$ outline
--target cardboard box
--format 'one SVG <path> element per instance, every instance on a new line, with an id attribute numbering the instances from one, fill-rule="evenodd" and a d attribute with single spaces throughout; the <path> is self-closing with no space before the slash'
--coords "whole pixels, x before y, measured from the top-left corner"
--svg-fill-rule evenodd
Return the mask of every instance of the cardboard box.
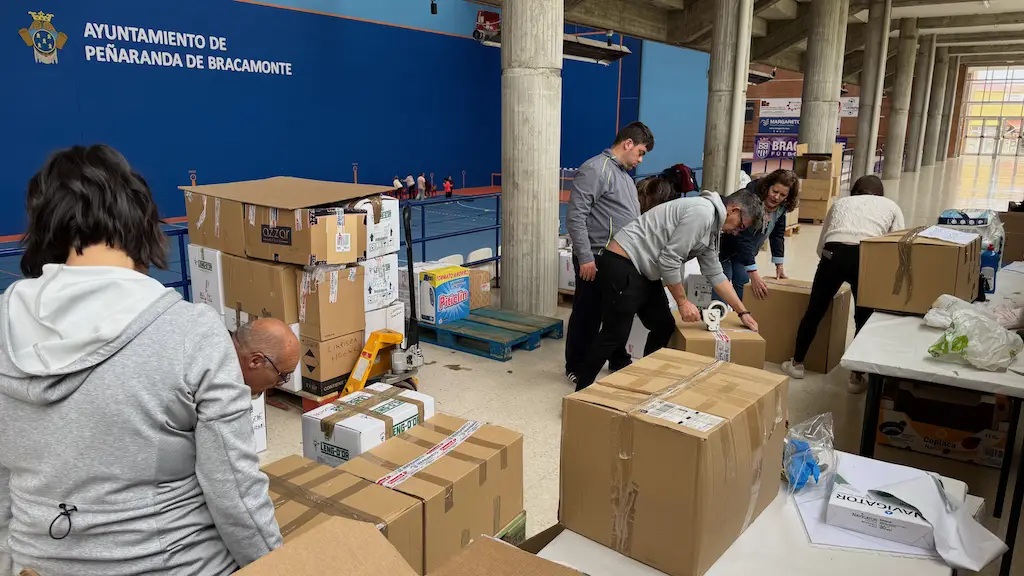
<path id="1" fill-rule="evenodd" d="M 573 265 L 573 256 L 571 248 L 559 249 L 558 290 L 565 292 L 574 292 L 576 283 L 575 269 Z"/>
<path id="2" fill-rule="evenodd" d="M 931 550 L 934 550 L 933 527 L 924 518 L 917 509 L 897 499 L 861 491 L 837 478 L 835 482 L 827 504 L 825 522 L 827 524 L 882 539 Z"/>
<path id="3" fill-rule="evenodd" d="M 826 200 L 809 200 L 801 199 L 800 206 L 800 212 L 799 217 L 804 220 L 810 220 L 819 223 L 824 220 L 835 199 L 830 197 Z"/>
<path id="4" fill-rule="evenodd" d="M 365 311 L 375 310 L 387 307 L 399 298 L 399 273 L 397 253 L 376 257 L 360 262 L 359 266 L 364 267 L 364 294 L 363 303 Z"/>
<path id="5" fill-rule="evenodd" d="M 661 349 L 563 400 L 560 523 L 574 532 L 673 576 L 702 576 L 777 495 L 788 412 L 788 377 L 675 350 Z"/>
<path id="6" fill-rule="evenodd" d="M 736 314 L 730 313 L 721 321 L 721 329 L 716 332 L 709 331 L 703 322 L 684 323 L 677 312 L 673 312 L 677 325 L 676 331 L 670 342 L 669 347 L 677 350 L 690 352 L 715 359 L 760 369 L 764 367 L 766 345 L 761 335 L 746 328 Z"/>
<path id="7" fill-rule="evenodd" d="M 190 284 L 192 298 L 192 302 L 209 305 L 223 317 L 224 313 L 224 290 L 223 257 L 220 251 L 189 243 L 188 248 Z"/>
<path id="8" fill-rule="evenodd" d="M 800 182 L 800 189 L 799 196 L 801 204 L 806 201 L 825 201 L 831 198 L 839 195 L 840 181 L 838 175 L 828 179 L 802 179 Z"/>
<path id="9" fill-rule="evenodd" d="M 794 162 L 794 171 L 799 178 L 807 180 L 818 180 L 831 181 L 839 172 L 838 168 L 842 165 L 833 163 L 831 154 L 806 154 L 795 157 Z"/>
<path id="10" fill-rule="evenodd" d="M 787 228 L 798 224 L 800 216 L 800 210 L 799 206 L 792 211 L 786 214 L 786 224 Z"/>
<path id="11" fill-rule="evenodd" d="M 745 306 L 759 323 L 759 335 L 765 340 L 765 360 L 777 364 L 792 359 L 795 349 L 796 334 L 809 302 L 812 283 L 803 280 L 764 278 L 770 296 L 763 300 L 756 298 L 752 290 L 745 291 L 743 300 Z M 818 327 L 816 334 L 804 360 L 806 370 L 827 374 L 838 366 L 846 348 L 850 310 L 852 299 L 850 288 L 845 283 L 833 298 L 825 315 Z"/>
<path id="12" fill-rule="evenodd" d="M 186 191 L 184 195 L 189 239 L 192 243 L 225 253 L 241 257 L 245 257 L 245 232 L 242 202 L 212 197 L 205 194 Z"/>
<path id="13" fill-rule="evenodd" d="M 312 536 L 316 538 L 317 548 L 307 550 L 308 555 L 316 561 L 308 570 L 272 572 L 266 574 L 302 574 L 323 572 L 325 545 L 330 549 L 330 558 L 344 558 L 347 566 L 356 565 L 349 559 L 360 557 L 355 551 L 372 552 L 371 558 L 379 558 L 385 551 L 403 560 L 416 574 L 423 574 L 423 506 L 418 500 L 379 486 L 374 483 L 300 457 L 293 455 L 262 467 L 270 480 L 270 494 L 275 503 L 275 516 L 285 540 L 284 550 L 299 548 L 295 544 Z M 331 535 L 330 526 L 338 518 L 356 520 L 362 531 L 358 539 Z M 364 572 L 381 575 L 404 574 L 409 572 Z M 374 564 L 361 564 L 367 567 Z"/>
<path id="14" fill-rule="evenodd" d="M 224 298 L 225 314 L 228 309 L 247 313 L 249 317 L 276 318 L 288 324 L 295 324 L 299 323 L 297 288 L 297 268 L 294 266 L 232 256 L 224 254 L 223 258 L 224 270 Z"/>
<path id="15" fill-rule="evenodd" d="M 860 257 L 858 305 L 879 310 L 924 315 L 930 308 L 932 303 L 942 294 L 949 294 L 970 302 L 977 298 L 980 273 L 981 240 L 977 235 L 965 245 L 928 237 L 917 236 L 910 247 L 910 262 L 909 277 L 905 277 L 898 292 L 893 294 L 900 265 L 900 241 L 909 231 L 900 231 L 885 236 L 863 239 L 860 244 Z"/>
<path id="16" fill-rule="evenodd" d="M 1001 257 L 1001 263 L 1004 265 L 1018 261 L 1024 261 L 1024 212 L 1000 212 L 998 215 L 1004 228 L 1004 238 Z"/>
<path id="17" fill-rule="evenodd" d="M 394 197 L 383 195 L 375 195 L 368 198 L 363 198 L 346 202 L 345 206 L 346 210 L 355 210 L 367 213 L 366 224 L 367 241 L 366 246 L 366 257 L 370 258 L 395 253 L 399 250 L 400 238 L 400 214 L 399 201 Z"/>
<path id="18" fill-rule="evenodd" d="M 390 187 L 319 181 L 290 177 L 275 177 L 268 179 L 209 185 L 180 187 L 182 191 L 244 203 L 243 226 L 245 230 L 245 254 L 252 257 L 302 265 L 345 264 L 367 257 L 367 213 L 346 211 L 343 204 L 348 201 L 378 195 L 391 191 Z"/>
<path id="19" fill-rule="evenodd" d="M 258 398 L 252 399 L 251 417 L 256 449 L 257 454 L 265 451 L 268 445 L 267 440 L 266 411 L 265 394 L 261 394 Z"/>
<path id="20" fill-rule="evenodd" d="M 225 324 L 229 332 L 234 332 L 242 325 L 258 318 L 256 315 L 251 316 L 245 312 L 226 307 L 224 318 Z M 300 361 L 296 366 L 289 381 L 284 384 L 278 385 L 278 388 L 295 392 L 302 391 L 302 362 L 300 357 Z M 299 333 L 299 323 L 289 324 L 289 327 L 295 335 L 297 339 L 301 340 Z"/>
<path id="21" fill-rule="evenodd" d="M 445 267 L 450 265 L 445 263 L 428 261 L 429 262 L 418 262 L 414 264 L 414 281 L 416 285 L 414 289 L 410 290 L 408 269 L 406 265 L 399 268 L 398 273 L 399 298 L 405 305 L 405 313 L 407 318 L 411 318 L 411 307 L 409 298 L 410 292 L 414 292 L 419 295 L 419 280 L 421 272 Z M 419 296 L 417 296 L 417 316 L 421 311 Z"/>
<path id="22" fill-rule="evenodd" d="M 562 565 L 551 562 L 530 554 L 502 541 L 487 537 L 480 537 L 475 540 L 464 550 L 439 570 L 430 574 L 440 576 L 582 576 L 579 572 Z"/>
<path id="23" fill-rule="evenodd" d="M 1010 423 L 1010 403 L 1006 397 L 987 394 L 920 382 L 911 382 L 887 378 L 884 385 L 876 439 L 879 444 L 908 449 L 918 452 L 998 468 L 1002 466 Z"/>
<path id="24" fill-rule="evenodd" d="M 460 266 L 448 266 L 420 272 L 417 303 L 420 322 L 437 325 L 448 324 L 468 317 L 470 309 L 469 297 L 470 289 L 469 270 Z"/>
<path id="25" fill-rule="evenodd" d="M 523 435 L 495 426 L 438 414 L 434 417 L 343 465 L 339 469 L 419 499 L 424 504 L 424 569 L 431 574 L 469 544 L 474 535 L 495 535 L 523 510 Z"/>
<path id="26" fill-rule="evenodd" d="M 520 548 L 550 561 L 559 563 L 591 576 L 665 576 L 665 573 L 643 564 L 568 530 L 563 526 L 557 524 L 527 540 Z"/>
<path id="27" fill-rule="evenodd" d="M 307 268 L 297 273 L 298 289 L 298 312 L 301 336 L 315 340 L 324 341 L 363 330 L 365 326 L 364 313 L 364 267 L 360 266 L 338 267 L 334 266 Z"/>
<path id="28" fill-rule="evenodd" d="M 470 268 L 470 310 L 474 310 L 490 306 L 491 302 L 491 274 L 489 270 L 478 268 Z"/>
<path id="29" fill-rule="evenodd" d="M 834 167 L 842 167 L 843 161 L 844 144 L 840 143 L 833 143 L 831 150 L 831 154 L 821 154 L 815 155 L 819 158 L 827 158 L 831 160 Z M 799 157 L 808 156 L 809 148 L 807 144 L 797 144 L 796 151 L 796 156 Z M 797 172 L 798 176 L 802 177 L 801 173 Z"/>
<path id="30" fill-rule="evenodd" d="M 318 396 L 326 396 L 344 387 L 350 374 L 364 347 L 364 330 L 355 332 L 325 341 L 320 341 L 303 336 L 300 340 L 301 389 L 305 392 Z"/>
<path id="31" fill-rule="evenodd" d="M 402 334 L 404 339 L 406 332 L 406 326 L 405 305 L 402 301 L 397 301 L 385 308 L 368 312 L 365 315 L 364 346 L 369 340 L 370 336 L 373 332 L 386 329 Z"/>
<path id="32" fill-rule="evenodd" d="M 434 399 L 416 391 L 406 391 L 380 382 L 346 396 L 331 404 L 324 405 L 302 415 L 302 432 L 303 456 L 332 467 L 338 466 L 381 444 L 387 439 L 400 434 L 434 416 Z"/>

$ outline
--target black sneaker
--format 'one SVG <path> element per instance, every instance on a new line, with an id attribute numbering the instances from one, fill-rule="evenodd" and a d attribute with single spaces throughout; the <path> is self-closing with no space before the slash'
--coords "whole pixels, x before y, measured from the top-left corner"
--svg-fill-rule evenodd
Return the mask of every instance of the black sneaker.
<path id="1" fill-rule="evenodd" d="M 628 367 L 632 364 L 632 359 L 628 359 L 623 363 L 618 363 L 613 365 L 610 361 L 608 367 L 611 372 L 616 372 Z"/>
<path id="2" fill-rule="evenodd" d="M 572 384 L 574 388 L 578 385 L 578 380 L 576 375 L 572 372 L 566 372 L 565 375 L 567 381 Z"/>

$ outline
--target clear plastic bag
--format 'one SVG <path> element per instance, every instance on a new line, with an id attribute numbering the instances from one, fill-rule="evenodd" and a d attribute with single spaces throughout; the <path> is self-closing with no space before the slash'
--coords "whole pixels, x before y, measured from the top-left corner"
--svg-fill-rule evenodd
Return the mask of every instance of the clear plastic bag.
<path id="1" fill-rule="evenodd" d="M 834 424 L 831 412 L 818 415 L 791 427 L 786 438 L 783 459 L 783 472 L 788 483 L 788 493 L 791 494 L 800 490 L 809 483 L 828 485 L 836 468 L 836 456 L 834 446 Z"/>
<path id="2" fill-rule="evenodd" d="M 945 361 L 965 363 L 981 369 L 992 371 L 1005 370 L 1024 349 L 1024 342 L 1018 334 L 1008 331 L 989 315 L 975 310 L 962 308 L 951 311 L 951 324 L 936 342 L 928 348 L 928 353 L 934 358 Z"/>

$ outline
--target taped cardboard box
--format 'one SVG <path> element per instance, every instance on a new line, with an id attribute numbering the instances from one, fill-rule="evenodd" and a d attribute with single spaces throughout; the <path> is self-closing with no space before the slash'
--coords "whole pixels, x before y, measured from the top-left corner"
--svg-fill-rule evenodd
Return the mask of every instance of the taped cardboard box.
<path id="1" fill-rule="evenodd" d="M 377 383 L 346 396 L 334 402 L 304 413 L 302 417 L 302 433 L 303 453 L 305 457 L 332 467 L 336 467 L 356 457 L 434 416 L 434 400 L 430 396 L 414 391 L 407 391 L 381 383 Z"/>
<path id="2" fill-rule="evenodd" d="M 799 178 L 811 180 L 831 180 L 834 176 L 838 175 L 837 167 L 842 165 L 834 162 L 832 154 L 819 154 L 805 153 L 794 158 L 794 171 Z"/>
<path id="3" fill-rule="evenodd" d="M 800 212 L 799 217 L 804 220 L 810 220 L 819 223 L 825 219 L 833 203 L 834 198 L 829 198 L 826 200 L 809 200 L 801 199 L 800 206 Z"/>
<path id="4" fill-rule="evenodd" d="M 947 293 L 972 303 L 977 298 L 980 273 L 981 238 L 977 235 L 965 235 L 973 238 L 964 244 L 920 235 L 928 231 L 919 228 L 861 240 L 858 297 L 858 305 L 879 310 L 924 315 L 939 296 Z M 901 253 L 904 249 L 909 256 L 905 266 Z M 956 235 L 965 233 L 949 231 Z"/>
<path id="5" fill-rule="evenodd" d="M 777 495 L 788 412 L 788 377 L 671 349 L 661 349 L 563 400 L 560 523 L 570 530 L 673 576 L 702 576 Z"/>
<path id="6" fill-rule="evenodd" d="M 193 193 L 186 190 L 184 194 L 189 240 L 193 243 L 228 254 L 245 257 L 245 232 L 242 202 L 214 197 L 199 193 Z"/>
<path id="7" fill-rule="evenodd" d="M 510 544 L 488 537 L 478 537 L 469 546 L 440 569 L 432 574 L 438 576 L 579 576 L 579 572 L 562 565 L 554 563 L 523 551 Z"/>
<path id="8" fill-rule="evenodd" d="M 338 264 L 353 263 L 367 256 L 367 216 L 372 226 L 374 216 L 363 212 L 353 212 L 343 206 L 347 201 L 380 195 L 392 189 L 388 187 L 321 181 L 290 177 L 275 177 L 266 179 L 200 186 L 181 187 L 183 191 L 244 203 L 245 254 L 255 258 L 305 265 Z"/>
<path id="9" fill-rule="evenodd" d="M 723 361 L 760 369 L 764 367 L 766 344 L 761 335 L 746 328 L 737 315 L 730 313 L 721 321 L 720 330 L 715 332 L 709 331 L 703 322 L 686 323 L 682 320 L 677 310 L 673 314 L 676 321 L 676 330 L 668 347 L 678 350 L 685 351 Z"/>
<path id="10" fill-rule="evenodd" d="M 365 326 L 363 301 L 364 287 L 364 266 L 322 266 L 320 267 L 308 267 L 298 272 L 298 311 L 301 336 L 316 340 L 324 341 L 363 330 Z"/>
<path id="11" fill-rule="evenodd" d="M 324 549 L 329 549 L 332 557 L 347 559 L 342 550 L 349 544 L 371 550 L 377 541 L 385 541 L 416 574 L 423 574 L 423 506 L 418 500 L 379 486 L 372 482 L 298 456 L 293 455 L 262 467 L 270 482 L 269 494 L 275 505 L 275 516 L 285 541 L 284 550 L 310 535 L 316 536 L 319 547 L 315 554 L 318 569 L 324 567 Z M 332 539 L 325 529 L 333 516 L 357 521 L 370 530 L 364 530 L 362 539 L 354 542 Z M 344 565 L 350 568 L 351 562 L 345 560 Z M 309 573 L 323 573 L 319 569 Z"/>
<path id="12" fill-rule="evenodd" d="M 799 194 L 801 205 L 806 201 L 825 201 L 839 195 L 840 181 L 838 175 L 827 179 L 804 179 L 800 180 L 800 190 Z"/>
<path id="13" fill-rule="evenodd" d="M 397 301 L 384 308 L 367 312 L 365 316 L 364 345 L 368 342 L 371 335 L 374 331 L 385 330 L 390 330 L 398 333 L 405 337 L 406 333 L 406 326 L 405 305 L 402 301 Z"/>
<path id="14" fill-rule="evenodd" d="M 368 198 L 363 198 L 346 202 L 344 205 L 347 210 L 355 210 L 367 213 L 366 224 L 366 257 L 370 258 L 395 253 L 399 250 L 400 236 L 400 216 L 399 201 L 394 197 L 383 195 L 375 195 Z"/>
<path id="15" fill-rule="evenodd" d="M 385 308 L 399 299 L 399 270 L 397 253 L 367 259 L 358 263 L 364 270 L 364 287 L 363 304 L 365 312 Z"/>
<path id="16" fill-rule="evenodd" d="M 344 387 L 350 374 L 364 347 L 364 330 L 355 332 L 325 341 L 321 341 L 303 336 L 300 340 L 300 361 L 302 390 L 316 396 L 326 396 Z M 379 355 L 380 358 L 387 355 Z"/>
<path id="17" fill-rule="evenodd" d="M 189 243 L 188 248 L 190 285 L 191 289 L 192 302 L 205 304 L 213 308 L 222 318 L 224 314 L 224 289 L 223 256 L 221 251 Z"/>
<path id="18" fill-rule="evenodd" d="M 802 280 L 765 278 L 765 282 L 770 294 L 766 299 L 757 299 L 752 290 L 744 291 L 744 305 L 758 321 L 760 335 L 765 341 L 765 361 L 779 364 L 792 358 L 795 350 L 796 334 L 809 302 L 812 283 Z M 832 299 L 804 360 L 806 370 L 827 374 L 838 366 L 846 348 L 852 294 L 848 285 L 844 284 Z"/>
<path id="19" fill-rule="evenodd" d="M 491 274 L 489 270 L 480 268 L 470 268 L 470 310 L 474 310 L 490 306 L 491 302 Z"/>
<path id="20" fill-rule="evenodd" d="M 426 422 L 388 440 L 383 444 L 341 466 L 338 470 L 343 470 L 419 499 L 424 503 L 425 569 L 430 574 L 467 546 L 474 536 L 496 534 L 523 510 L 523 438 L 521 434 L 504 428 L 440 414 Z"/>
<path id="21" fill-rule="evenodd" d="M 1013 262 L 1024 261 L 1024 212 L 1000 212 L 999 217 L 1004 229 L 1004 239 L 1001 254 L 1001 264 L 1004 266 Z"/>
<path id="22" fill-rule="evenodd" d="M 274 318 L 281 320 L 288 324 L 295 324 L 299 323 L 297 287 L 297 273 L 299 269 L 294 266 L 232 256 L 224 254 L 223 258 L 224 270 L 224 304 L 226 308 L 246 313 L 249 317 Z"/>
<path id="23" fill-rule="evenodd" d="M 907 449 L 926 454 L 998 468 L 1002 466 L 1010 425 L 1010 402 L 1006 397 L 919 382 L 911 382 L 887 377 L 884 384 L 876 439 L 879 444 Z"/>

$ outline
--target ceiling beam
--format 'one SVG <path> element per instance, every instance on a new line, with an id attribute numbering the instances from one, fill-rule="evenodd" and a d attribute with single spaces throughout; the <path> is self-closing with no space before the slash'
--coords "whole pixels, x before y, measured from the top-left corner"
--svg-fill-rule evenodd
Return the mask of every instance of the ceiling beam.
<path id="1" fill-rule="evenodd" d="M 918 29 L 922 31 L 949 28 L 956 28 L 982 26 L 990 26 L 1016 24 L 1024 24 L 1024 11 L 1014 12 L 983 14 L 918 18 Z"/>
<path id="2" fill-rule="evenodd" d="M 669 15 L 678 11 L 667 11 L 648 3 L 638 2 L 626 2 L 619 0 L 564 0 L 566 8 L 564 18 L 566 22 L 601 30 L 609 30 L 639 39 L 667 43 Z M 475 3 L 488 6 L 501 7 L 503 0 L 471 0 Z"/>
<path id="3" fill-rule="evenodd" d="M 766 62 L 766 59 L 779 55 L 808 37 L 811 17 L 809 12 L 793 20 L 769 24 L 769 32 L 767 36 L 752 40 L 750 61 Z"/>
<path id="4" fill-rule="evenodd" d="M 569 12 L 577 7 L 581 4 L 587 0 L 564 0 L 564 12 L 568 13 Z"/>
<path id="5" fill-rule="evenodd" d="M 760 63 L 795 72 L 801 72 L 803 68 L 803 52 L 796 50 L 788 50 L 771 57 L 762 59 L 758 61 Z"/>
<path id="6" fill-rule="evenodd" d="M 847 54 L 864 48 L 866 42 L 867 32 L 867 24 L 859 23 L 849 23 L 847 26 L 845 52 Z"/>
<path id="7" fill-rule="evenodd" d="M 693 43 L 701 36 L 711 30 L 714 20 L 715 0 L 697 0 L 688 3 L 683 10 L 671 12 L 669 16 L 668 43 L 679 45 Z"/>
<path id="8" fill-rule="evenodd" d="M 937 46 L 943 46 L 965 45 L 982 44 L 989 44 L 993 42 L 1020 41 L 1024 42 L 1024 30 L 1019 31 L 1005 31 L 1001 32 L 997 31 L 984 33 L 944 34 L 937 35 Z"/>
<path id="9" fill-rule="evenodd" d="M 953 46 L 948 49 L 950 55 L 987 54 L 1021 53 L 1024 52 L 1024 44 L 997 44 L 995 45 L 963 46 Z"/>
<path id="10" fill-rule="evenodd" d="M 864 69 L 865 59 L 865 51 L 860 50 L 847 55 L 843 68 L 843 77 L 846 78 L 859 73 Z M 890 46 L 888 49 L 886 62 L 887 72 L 890 64 L 897 51 L 896 46 Z"/>

